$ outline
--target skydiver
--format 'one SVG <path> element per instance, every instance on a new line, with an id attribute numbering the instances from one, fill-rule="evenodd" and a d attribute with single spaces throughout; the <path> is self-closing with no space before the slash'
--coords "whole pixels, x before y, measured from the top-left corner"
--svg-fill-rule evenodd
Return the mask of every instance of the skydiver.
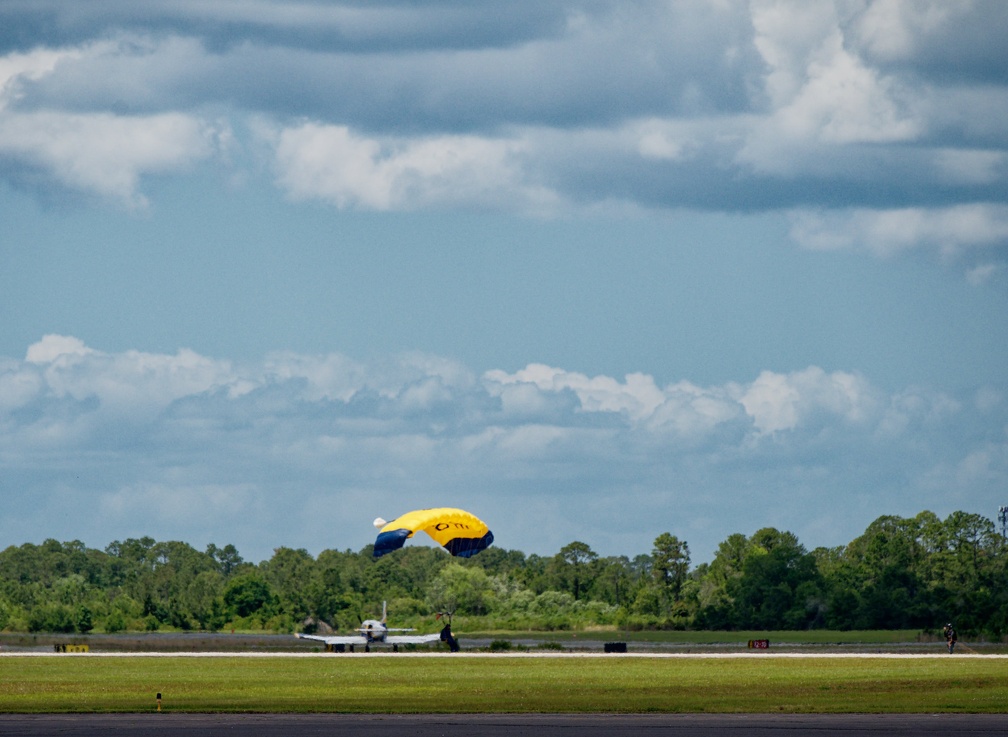
<path id="1" fill-rule="evenodd" d="M 952 654 L 957 640 L 957 635 L 956 631 L 951 623 L 947 623 L 943 630 L 944 635 L 946 639 L 949 654 Z"/>

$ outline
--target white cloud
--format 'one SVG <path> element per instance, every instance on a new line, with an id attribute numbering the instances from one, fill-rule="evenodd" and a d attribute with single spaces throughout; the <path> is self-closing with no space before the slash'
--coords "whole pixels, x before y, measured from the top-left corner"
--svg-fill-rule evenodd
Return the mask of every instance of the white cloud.
<path id="1" fill-rule="evenodd" d="M 8 157 L 49 171 L 66 186 L 99 194 L 132 206 L 145 206 L 148 200 L 137 191 L 141 175 L 181 170 L 212 155 L 221 132 L 214 127 L 190 116 L 174 113 L 146 116 L 116 116 L 108 114 L 84 114 L 36 112 L 0 114 L 0 157 Z"/>
<path id="2" fill-rule="evenodd" d="M 648 426 L 659 432 L 670 431 L 680 439 L 690 439 L 705 438 L 721 427 L 733 426 L 743 421 L 746 411 L 743 405 L 731 396 L 727 389 L 717 388 L 704 389 L 684 380 L 666 388 L 664 401 L 648 420 Z M 746 420 L 742 431 L 747 433 L 749 421 Z"/>
<path id="3" fill-rule="evenodd" d="M 767 115 L 755 121 L 746 143 L 739 153 L 739 161 L 751 164 L 759 171 L 778 175 L 798 173 L 805 169 L 811 151 L 859 143 L 886 143 L 912 140 L 920 134 L 921 126 L 899 102 L 902 95 L 895 80 L 881 75 L 848 48 L 835 4 L 831 0 L 797 3 L 783 0 L 753 3 L 752 18 L 755 31 L 754 42 L 767 65 L 763 87 L 768 103 Z"/>
<path id="4" fill-rule="evenodd" d="M 38 390 L 36 396 L 22 395 L 22 405 L 35 398 L 68 398 L 79 402 L 96 399 L 103 414 L 110 413 L 125 418 L 148 419 L 177 399 L 224 387 L 241 378 L 233 373 L 228 363 L 205 358 L 190 350 L 183 349 L 173 356 L 130 351 L 118 354 L 107 354 L 88 348 L 81 340 L 68 336 L 48 335 L 28 349 L 24 366 L 10 373 L 16 376 L 32 373 L 37 379 L 31 382 Z M 21 386 L 29 383 L 21 377 Z"/>
<path id="5" fill-rule="evenodd" d="M 910 3 L 899 0 L 875 0 L 864 4 L 864 10 L 854 20 L 854 29 L 858 39 L 873 56 L 887 60 L 902 60 L 910 57 L 927 37 L 947 23 L 954 17 L 973 8 L 973 0 L 920 0 Z"/>
<path id="6" fill-rule="evenodd" d="M 581 412 L 618 413 L 634 424 L 641 424 L 654 430 L 674 429 L 680 437 L 703 435 L 722 425 L 739 421 L 744 412 L 759 434 L 771 434 L 781 431 L 794 430 L 821 412 L 845 423 L 864 424 L 879 416 L 879 395 L 863 377 L 843 372 L 827 373 L 817 366 L 787 375 L 766 371 L 749 385 L 733 384 L 705 389 L 683 381 L 660 390 L 652 377 L 641 374 L 629 374 L 622 383 L 610 377 L 589 377 L 538 364 L 531 364 L 512 375 L 498 370 L 486 373 L 488 390 L 506 396 L 505 391 L 515 386 L 524 386 L 526 390 L 521 396 L 521 406 L 528 408 L 543 406 L 528 391 L 532 385 L 544 394 L 571 391 L 578 397 Z M 516 399 L 511 395 L 507 400 L 513 404 Z"/>
<path id="7" fill-rule="evenodd" d="M 655 384 L 652 377 L 641 374 L 629 374 L 622 384 L 614 379 L 602 376 L 591 378 L 579 373 L 572 373 L 540 364 L 531 364 L 512 375 L 498 370 L 487 372 L 488 387 L 492 393 L 513 384 L 535 385 L 542 392 L 561 392 L 569 390 L 577 394 L 582 410 L 589 412 L 606 412 L 623 413 L 635 420 L 649 417 L 664 400 L 664 395 Z"/>
<path id="8" fill-rule="evenodd" d="M 42 78 L 51 73 L 61 61 L 79 58 L 80 52 L 76 50 L 57 50 L 41 48 L 27 53 L 13 53 L 0 57 L 0 113 L 23 95 L 22 83 L 26 81 L 34 81 Z"/>
<path id="9" fill-rule="evenodd" d="M 287 128 L 277 133 L 276 160 L 278 182 L 292 197 L 324 199 L 339 207 L 382 210 L 465 204 L 489 205 L 502 198 L 517 206 L 537 206 L 554 197 L 541 188 L 528 185 L 524 180 L 522 158 L 525 147 L 520 141 L 469 136 L 444 136 L 409 139 L 381 139 L 357 135 L 345 126 L 306 123 L 296 128 Z"/>
<path id="10" fill-rule="evenodd" d="M 913 514 L 941 499 L 935 478 L 971 479 L 985 490 L 1004 482 L 1005 404 L 993 388 L 964 401 L 916 388 L 889 396 L 856 374 L 813 367 L 790 373 L 763 372 L 753 380 L 704 388 L 684 380 L 662 387 L 646 374 L 592 377 L 536 363 L 513 373 L 491 370 L 478 379 L 454 361 L 415 354 L 365 364 L 337 355 L 273 354 L 260 364 L 241 366 L 182 350 L 170 355 L 128 351 L 107 354 L 69 336 L 46 336 L 21 360 L 0 360 L 0 471 L 10 480 L 6 520 L 21 520 L 19 535 L 53 537 L 52 519 L 32 516 L 50 504 L 73 513 L 62 525 L 69 539 L 83 536 L 78 526 L 107 535 L 93 545 L 137 533 L 179 539 L 235 542 L 242 551 L 265 557 L 279 543 L 317 549 L 364 545 L 374 510 L 441 503 L 473 506 L 493 518 L 503 546 L 550 554 L 575 536 L 608 553 L 606 546 L 630 539 L 651 539 L 675 518 L 692 534 L 721 537 L 689 540 L 701 556 L 728 533 L 777 523 L 776 516 L 732 516 L 742 495 L 753 510 L 772 497 L 779 512 L 832 494 L 851 503 L 844 487 L 877 486 L 874 506 Z M 566 509 L 565 522 L 532 539 L 514 511 L 546 503 Z M 593 519 L 591 510 L 610 509 L 615 501 L 648 511 L 646 518 Z M 872 518 L 869 509 L 845 535 L 855 536 Z M 907 488 L 921 491 L 905 510 Z M 368 518 L 354 525 L 364 498 Z M 958 432 L 963 423 L 975 428 L 967 439 Z"/>
<path id="11" fill-rule="evenodd" d="M 909 208 L 886 210 L 855 209 L 834 211 L 799 210 L 791 213 L 792 225 L 789 235 L 802 247 L 817 250 L 863 250 L 885 258 L 903 251 L 922 248 L 936 251 L 945 256 L 957 256 L 967 251 L 992 247 L 1008 242 L 1008 205 L 983 203 L 931 209 Z"/>
<path id="12" fill-rule="evenodd" d="M 42 388 L 42 379 L 38 372 L 27 368 L 22 368 L 18 361 L 0 361 L 0 412 L 8 412 L 25 405 L 38 396 Z"/>
<path id="13" fill-rule="evenodd" d="M 27 363 L 40 364 L 51 363 L 61 360 L 72 360 L 95 353 L 94 351 L 86 346 L 83 341 L 74 337 L 51 334 L 45 336 L 38 342 L 29 346 L 26 355 Z"/>
<path id="14" fill-rule="evenodd" d="M 64 68 L 99 57 L 115 57 L 118 46 L 104 41 L 86 47 L 63 49 L 38 49 L 26 54 L 13 53 L 0 58 L 0 160 L 5 158 L 49 173 L 64 186 L 93 193 L 136 207 L 146 206 L 147 200 L 137 191 L 140 177 L 147 174 L 179 171 L 211 156 L 230 135 L 226 125 L 210 123 L 184 113 L 168 112 L 146 115 L 118 115 L 107 112 L 78 112 L 53 108 L 19 108 L 26 83 L 37 84 Z"/>
<path id="15" fill-rule="evenodd" d="M 787 375 L 764 371 L 751 385 L 737 389 L 739 401 L 753 419 L 755 426 L 760 432 L 769 434 L 798 428 L 802 422 L 821 412 L 846 423 L 863 424 L 875 418 L 878 412 L 879 396 L 863 377 L 844 372 L 827 373 L 816 366 L 805 370 Z"/>

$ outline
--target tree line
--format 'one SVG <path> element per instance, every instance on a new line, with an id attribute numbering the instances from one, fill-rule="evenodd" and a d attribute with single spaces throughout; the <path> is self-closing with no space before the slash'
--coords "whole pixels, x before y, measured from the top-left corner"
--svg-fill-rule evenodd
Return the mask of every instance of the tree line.
<path id="1" fill-rule="evenodd" d="M 159 542 L 149 537 L 112 542 L 104 550 L 90 549 L 78 541 L 15 545 L 0 552 L 0 630 L 26 632 L 216 631 L 233 629 L 284 632 L 353 628 L 387 602 L 396 626 L 434 626 L 435 613 L 449 611 L 466 618 L 469 629 L 574 629 L 595 625 L 637 629 L 775 630 L 786 629 L 936 629 L 953 620 L 961 633 L 1008 635 L 1008 546 L 989 518 L 957 511 L 943 520 L 927 510 L 912 518 L 881 516 L 845 547 L 806 549 L 792 533 L 768 527 L 747 536 L 736 532 L 720 543 L 712 560 L 692 567 L 688 543 L 667 532 L 656 537 L 649 555 L 601 557 L 582 541 L 572 541 L 550 557 L 493 547 L 468 560 L 452 558 L 436 547 L 410 546 L 374 561 L 370 544 L 359 551 L 324 550 L 315 558 L 303 549 L 277 548 L 269 560 L 256 564 L 243 560 L 233 545 L 198 550 L 183 542 Z"/>

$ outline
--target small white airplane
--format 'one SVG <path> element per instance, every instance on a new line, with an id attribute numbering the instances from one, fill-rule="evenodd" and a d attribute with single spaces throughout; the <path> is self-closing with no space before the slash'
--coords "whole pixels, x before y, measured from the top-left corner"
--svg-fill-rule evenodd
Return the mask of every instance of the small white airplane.
<path id="1" fill-rule="evenodd" d="M 388 628 L 386 624 L 386 602 L 383 602 L 383 611 L 381 620 L 369 619 L 362 622 L 357 635 L 310 635 L 296 632 L 296 638 L 324 642 L 330 651 L 342 651 L 347 645 L 352 653 L 355 645 L 363 645 L 368 653 L 372 645 L 378 644 L 391 645 L 396 653 L 400 644 L 421 644 L 442 641 L 452 642 L 445 637 L 451 637 L 450 625 L 438 633 L 422 635 L 390 635 L 389 632 L 414 632 L 414 628 Z"/>

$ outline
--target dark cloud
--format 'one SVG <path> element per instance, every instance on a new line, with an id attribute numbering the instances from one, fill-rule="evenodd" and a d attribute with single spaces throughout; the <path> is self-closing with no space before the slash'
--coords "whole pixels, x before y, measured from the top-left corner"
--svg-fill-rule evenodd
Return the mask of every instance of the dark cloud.
<path id="1" fill-rule="evenodd" d="M 609 2 L 517 3 L 491 9 L 466 3 L 169 2 L 150 7 L 122 1 L 74 4 L 11 2 L 0 9 L 10 48 L 50 47 L 59 59 L 15 60 L 5 102 L 6 115 L 35 112 L 139 116 L 179 112 L 237 134 L 233 148 L 261 145 L 242 133 L 254 119 L 273 132 L 267 147 L 304 123 L 339 131 L 368 149 L 367 182 L 355 181 L 350 170 L 339 183 L 299 179 L 278 156 L 277 182 L 297 199 L 322 199 L 343 207 L 407 208 L 488 206 L 548 211 L 561 204 L 624 202 L 649 208 L 754 211 L 801 207 L 886 209 L 998 202 L 1008 197 L 1008 140 L 1000 121 L 1008 111 L 1003 45 L 995 43 L 1008 18 L 998 3 L 969 5 L 869 3 L 855 10 L 825 1 L 804 14 L 773 11 L 772 4 L 626 4 Z M 54 169 L 59 181 L 87 189 L 92 179 L 67 172 L 67 163 L 80 161 L 41 136 L 21 136 L 6 148 L 21 171 Z M 480 162 L 475 154 L 448 173 L 430 160 L 440 145 L 446 160 L 458 154 L 461 136 L 485 140 L 482 149 L 498 161 Z M 130 203 L 145 201 L 129 188 L 153 166 L 123 160 L 118 176 L 131 183 L 114 191 Z M 347 148 L 337 153 L 300 149 L 290 161 L 320 161 L 320 168 L 339 169 Z M 466 196 L 482 164 L 502 177 L 483 197 Z M 0 107 L 0 157 L 11 133 Z M 958 58 L 960 72 L 938 73 Z M 205 150 L 177 161 L 208 158 Z"/>
<path id="2" fill-rule="evenodd" d="M 26 50 L 40 44 L 54 46 L 79 44 L 98 38 L 105 38 L 127 33 L 189 36 L 201 39 L 212 49 L 224 50 L 247 43 L 334 52 L 387 53 L 433 49 L 460 49 L 510 46 L 562 33 L 570 13 L 589 12 L 599 2 L 565 3 L 512 2 L 495 6 L 491 13 L 482 5 L 449 0 L 430 2 L 329 2 L 325 0 L 263 0 L 256 2 L 194 2 L 183 0 L 139 4 L 125 0 L 104 0 L 82 3 L 65 3 L 58 0 L 12 0 L 0 6 L 0 50 Z"/>
<path id="3" fill-rule="evenodd" d="M 904 22 L 891 25 L 879 24 L 876 10 L 881 4 L 868 4 L 844 24 L 852 46 L 868 60 L 885 71 L 914 77 L 941 85 L 958 84 L 990 84 L 1003 85 L 1008 83 L 1008 47 L 1003 43 L 1008 34 L 1008 19 L 1002 3 L 997 0 L 973 0 L 965 3 L 932 3 L 890 4 L 894 11 L 889 18 L 898 18 Z"/>

